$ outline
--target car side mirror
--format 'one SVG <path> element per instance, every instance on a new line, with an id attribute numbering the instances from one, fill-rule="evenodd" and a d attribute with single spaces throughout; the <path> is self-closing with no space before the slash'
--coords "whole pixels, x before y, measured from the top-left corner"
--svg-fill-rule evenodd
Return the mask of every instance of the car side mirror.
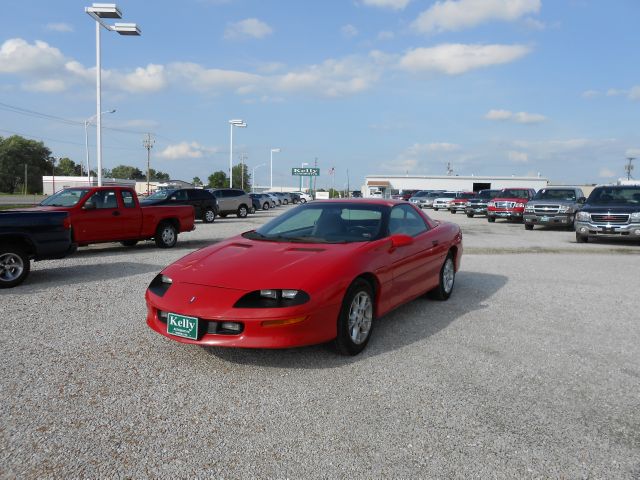
<path id="1" fill-rule="evenodd" d="M 404 234 L 395 234 L 391 236 L 392 247 L 396 248 L 411 245 L 414 243 L 414 238 L 408 235 Z"/>
<path id="2" fill-rule="evenodd" d="M 87 201 L 82 208 L 84 209 L 82 210 L 91 210 L 96 209 L 96 204 L 90 201 Z"/>
<path id="3" fill-rule="evenodd" d="M 584 204 L 586 201 L 586 197 L 581 197 L 579 198 L 578 198 L 577 202 L 581 204 Z"/>

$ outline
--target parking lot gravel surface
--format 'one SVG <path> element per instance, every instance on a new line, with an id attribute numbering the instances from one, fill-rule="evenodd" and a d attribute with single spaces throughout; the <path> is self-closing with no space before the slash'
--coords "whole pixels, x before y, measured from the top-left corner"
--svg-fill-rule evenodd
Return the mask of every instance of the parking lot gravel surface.
<path id="1" fill-rule="evenodd" d="M 2 427 L 0 473 L 3 478 L 204 477 L 247 478 L 640 478 L 640 245 L 615 240 L 577 245 L 573 232 L 544 229 L 525 231 L 522 225 L 429 211 L 434 218 L 461 223 L 466 250 L 452 297 L 445 303 L 420 298 L 379 319 L 370 344 L 359 357 L 340 357 L 327 345 L 285 350 L 253 350 L 206 348 L 175 343 L 151 331 L 145 324 L 144 292 L 150 280 L 165 266 L 193 250 L 257 226 L 290 206 L 239 219 L 228 217 L 181 235 L 176 249 L 156 249 L 150 241 L 128 249 L 115 244 L 89 246 L 67 259 L 34 263 L 32 274 L 21 287 L 0 292 L 3 374 L 0 394 Z"/>

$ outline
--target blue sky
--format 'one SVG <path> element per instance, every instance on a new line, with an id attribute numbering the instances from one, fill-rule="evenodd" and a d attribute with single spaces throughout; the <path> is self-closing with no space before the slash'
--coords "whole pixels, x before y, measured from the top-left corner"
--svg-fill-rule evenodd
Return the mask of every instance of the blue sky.
<path id="1" fill-rule="evenodd" d="M 290 168 L 317 161 L 322 173 L 318 185 L 331 185 L 330 168 L 335 167 L 335 187 L 346 184 L 361 185 L 366 174 L 445 174 L 448 161 L 459 175 L 542 175 L 558 183 L 597 183 L 622 178 L 627 156 L 640 157 L 640 69 L 638 62 L 640 3 L 636 0 L 347 0 L 308 1 L 270 0 L 183 0 L 179 2 L 129 0 L 117 2 L 126 22 L 138 22 L 142 37 L 126 37 L 102 31 L 103 110 L 117 109 L 103 118 L 103 163 L 107 169 L 123 163 L 146 169 L 146 151 L 141 144 L 145 131 L 155 135 L 151 166 L 189 182 L 195 175 L 203 179 L 214 171 L 229 169 L 229 119 L 242 118 L 249 128 L 234 130 L 234 162 L 243 153 L 250 168 L 256 167 L 256 183 L 267 184 L 270 148 L 283 149 L 274 155 L 274 185 L 295 185 Z M 0 28 L 0 136 L 17 134 L 44 141 L 54 155 L 84 162 L 84 121 L 95 113 L 95 23 L 83 10 L 91 3 L 68 0 L 61 2 L 4 0 Z M 90 128 L 90 161 L 95 168 L 95 128 Z M 14 107 L 71 121 L 18 113 Z"/>

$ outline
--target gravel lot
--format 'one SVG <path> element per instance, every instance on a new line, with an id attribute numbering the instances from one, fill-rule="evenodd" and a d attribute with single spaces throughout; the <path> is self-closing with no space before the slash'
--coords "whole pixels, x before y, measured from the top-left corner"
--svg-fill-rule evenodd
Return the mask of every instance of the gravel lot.
<path id="1" fill-rule="evenodd" d="M 259 213 L 245 220 L 229 217 L 180 236 L 178 246 L 170 251 L 157 249 L 149 242 L 128 250 L 116 244 L 91 246 L 64 260 L 37 263 L 24 286 L 0 292 L 3 365 L 1 396 L 2 433 L 0 475 L 5 478 L 65 477 L 386 478 L 640 478 L 640 245 L 616 241 L 576 245 L 573 232 L 539 229 L 529 232 L 521 225 L 432 211 L 432 217 L 460 222 L 464 230 L 465 253 L 452 298 L 447 303 L 419 299 L 380 319 L 368 348 L 357 358 L 339 357 L 327 346 L 271 351 L 201 348 L 172 342 L 151 331 L 145 324 L 144 289 L 162 267 L 195 249 L 256 226 L 284 209 Z"/>

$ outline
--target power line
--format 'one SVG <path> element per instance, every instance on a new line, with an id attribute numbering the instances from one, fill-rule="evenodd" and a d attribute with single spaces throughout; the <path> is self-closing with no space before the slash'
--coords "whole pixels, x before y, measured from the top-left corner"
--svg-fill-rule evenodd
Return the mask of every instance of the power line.
<path id="1" fill-rule="evenodd" d="M 10 133 L 8 134 L 23 136 L 23 137 L 41 141 L 45 140 L 58 143 L 74 145 L 84 147 L 85 145 L 81 143 L 45 137 L 32 135 L 14 131 L 0 128 L 0 132 Z M 123 150 L 139 150 L 136 148 L 132 147 L 110 146 L 105 146 L 105 148 Z"/>

